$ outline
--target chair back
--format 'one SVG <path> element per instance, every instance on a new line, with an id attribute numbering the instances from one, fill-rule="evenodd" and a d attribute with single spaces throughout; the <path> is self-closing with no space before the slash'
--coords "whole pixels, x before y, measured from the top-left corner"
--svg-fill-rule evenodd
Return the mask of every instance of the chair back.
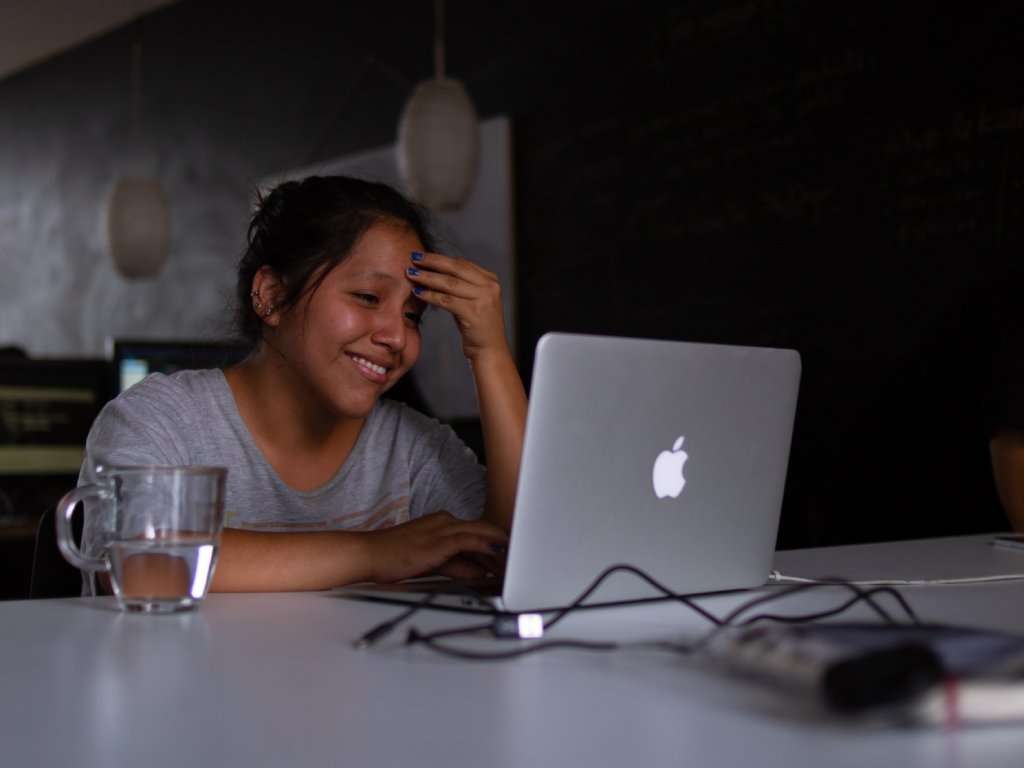
<path id="1" fill-rule="evenodd" d="M 55 506 L 50 506 L 44 511 L 37 528 L 29 591 L 30 599 L 79 596 L 82 594 L 82 578 L 80 572 L 66 561 L 60 552 L 57 544 L 55 524 Z M 82 535 L 83 513 L 80 505 L 71 522 L 76 543 L 80 544 Z"/>

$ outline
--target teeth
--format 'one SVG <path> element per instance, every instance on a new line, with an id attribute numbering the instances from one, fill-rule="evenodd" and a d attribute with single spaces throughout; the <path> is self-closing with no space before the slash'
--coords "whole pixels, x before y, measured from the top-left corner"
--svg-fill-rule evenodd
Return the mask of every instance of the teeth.
<path id="1" fill-rule="evenodd" d="M 361 357 L 353 355 L 354 361 L 376 373 L 382 375 L 386 375 L 387 369 Z"/>

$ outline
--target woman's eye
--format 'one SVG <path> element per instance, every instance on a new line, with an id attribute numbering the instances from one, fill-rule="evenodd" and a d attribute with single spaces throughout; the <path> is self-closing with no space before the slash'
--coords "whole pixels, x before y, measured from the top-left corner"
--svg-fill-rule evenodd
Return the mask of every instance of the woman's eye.
<path id="1" fill-rule="evenodd" d="M 380 302 L 378 297 L 372 294 L 364 293 L 360 293 L 358 292 L 353 294 L 357 299 L 367 304 L 374 305 Z"/>
<path id="2" fill-rule="evenodd" d="M 415 326 L 418 327 L 422 324 L 423 318 L 422 313 L 406 313 L 405 317 Z"/>

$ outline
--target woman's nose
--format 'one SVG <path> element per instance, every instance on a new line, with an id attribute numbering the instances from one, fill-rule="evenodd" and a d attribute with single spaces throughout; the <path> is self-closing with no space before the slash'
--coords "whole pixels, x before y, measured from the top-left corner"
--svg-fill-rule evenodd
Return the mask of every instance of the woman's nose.
<path id="1" fill-rule="evenodd" d="M 373 342 L 386 346 L 393 351 L 400 352 L 405 349 L 407 338 L 407 330 L 402 312 L 396 314 L 390 313 L 382 313 L 378 316 L 380 321 L 372 337 Z"/>

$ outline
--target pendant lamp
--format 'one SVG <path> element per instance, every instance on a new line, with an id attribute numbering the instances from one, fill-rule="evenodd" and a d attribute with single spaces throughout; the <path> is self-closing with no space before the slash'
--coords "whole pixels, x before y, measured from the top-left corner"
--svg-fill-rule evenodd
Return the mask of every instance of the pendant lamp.
<path id="1" fill-rule="evenodd" d="M 138 155 L 125 165 L 125 170 L 115 182 L 107 204 L 107 230 L 110 253 L 117 272 L 126 279 L 140 279 L 153 278 L 159 274 L 167 258 L 169 247 L 170 225 L 169 205 L 161 183 L 145 166 L 153 164 L 140 162 L 142 138 L 140 113 L 141 107 L 141 40 L 137 34 L 132 51 L 132 92 L 133 154 Z"/>
<path id="2" fill-rule="evenodd" d="M 145 176 L 122 175 L 117 180 L 109 198 L 107 219 L 110 250 L 115 267 L 122 276 L 129 279 L 142 279 L 154 277 L 159 274 L 167 258 L 169 235 L 169 215 L 167 202 L 160 182 L 153 178 Z"/>
<path id="3" fill-rule="evenodd" d="M 416 201 L 436 211 L 455 210 L 463 206 L 471 194 L 479 163 L 480 141 L 477 113 L 461 81 L 445 77 L 444 67 L 444 0 L 435 0 L 435 77 L 418 84 L 404 107 L 399 123 L 397 149 L 397 162 L 400 176 L 407 190 Z"/>

